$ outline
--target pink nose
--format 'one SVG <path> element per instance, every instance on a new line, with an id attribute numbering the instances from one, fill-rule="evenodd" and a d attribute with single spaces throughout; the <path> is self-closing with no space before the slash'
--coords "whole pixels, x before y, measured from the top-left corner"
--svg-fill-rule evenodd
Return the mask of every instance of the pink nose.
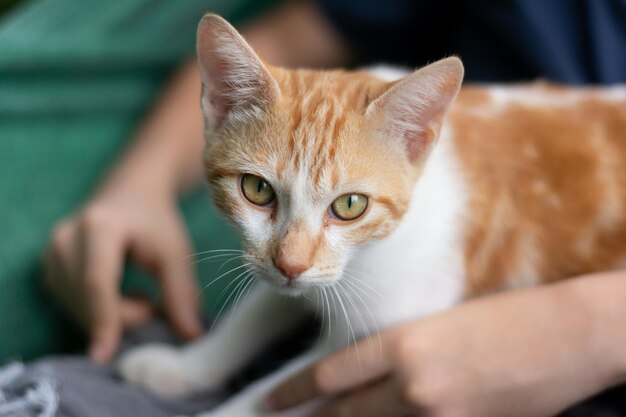
<path id="1" fill-rule="evenodd" d="M 303 263 L 291 263 L 287 262 L 280 258 L 278 259 L 274 259 L 274 264 L 279 271 L 284 276 L 290 281 L 294 280 L 304 272 L 309 269 L 310 265 Z"/>

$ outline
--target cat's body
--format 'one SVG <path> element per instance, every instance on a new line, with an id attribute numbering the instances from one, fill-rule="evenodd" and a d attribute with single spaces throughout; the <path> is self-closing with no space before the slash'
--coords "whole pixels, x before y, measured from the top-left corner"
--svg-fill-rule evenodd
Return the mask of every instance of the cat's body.
<path id="1" fill-rule="evenodd" d="M 626 266 L 626 88 L 569 89 L 538 83 L 533 85 L 466 87 L 449 109 L 460 82 L 457 64 L 448 60 L 389 85 L 386 81 L 403 75 L 396 70 L 380 68 L 369 73 L 298 71 L 260 67 L 255 69 L 254 78 L 242 83 L 256 94 L 269 94 L 251 104 L 250 97 L 238 96 L 221 109 L 230 112 L 236 99 L 249 107 L 231 120 L 232 125 L 219 132 L 221 95 L 210 96 L 211 89 L 221 89 L 207 63 L 204 105 L 208 123 L 207 172 L 219 206 L 241 225 L 252 271 L 287 294 L 308 294 L 307 298 L 288 298 L 288 302 L 274 302 L 279 295 L 264 283 L 256 292 L 212 337 L 179 351 L 161 347 L 147 347 L 131 353 L 121 361 L 121 372 L 129 379 L 161 392 L 183 394 L 219 386 L 267 343 L 297 323 L 303 310 L 314 308 L 323 316 L 326 335 L 319 346 L 284 370 L 254 385 L 210 415 L 247 417 L 260 413 L 258 404 L 265 392 L 278 380 L 321 355 L 391 325 L 445 309 L 466 298 L 504 289 L 537 285 L 582 274 Z M 356 218 L 345 223 L 323 214 L 333 198 L 353 191 L 369 196 L 369 208 Z M 238 183 L 246 172 L 267 180 L 275 190 L 277 203 L 257 207 L 246 202 Z M 231 56 L 228 48 L 210 43 L 221 37 L 234 36 L 222 21 L 210 20 L 205 39 L 216 52 Z M 248 127 L 245 117 L 264 119 L 263 106 L 270 102 L 275 109 L 260 126 Z M 447 97 L 411 107 L 411 101 L 418 94 Z M 362 132 L 404 138 L 406 142 L 377 141 Z M 419 128 L 412 125 L 407 108 L 418 115 Z M 250 64 L 238 57 L 237 70 Z M 232 88 L 234 81 L 228 79 L 221 88 Z M 303 408 L 288 415 L 306 415 Z M 372 129 L 374 121 L 384 127 Z"/>

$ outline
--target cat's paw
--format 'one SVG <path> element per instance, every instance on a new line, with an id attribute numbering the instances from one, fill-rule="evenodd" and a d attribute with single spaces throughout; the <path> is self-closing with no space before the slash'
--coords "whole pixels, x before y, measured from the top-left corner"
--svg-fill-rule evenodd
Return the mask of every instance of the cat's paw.
<path id="1" fill-rule="evenodd" d="M 188 371 L 185 366 L 184 357 L 179 350 L 171 346 L 159 344 L 149 344 L 131 350 L 124 354 L 117 363 L 117 371 L 125 380 L 138 385 L 150 391 L 162 396 L 178 398 L 192 394 L 192 388 L 188 381 Z"/>

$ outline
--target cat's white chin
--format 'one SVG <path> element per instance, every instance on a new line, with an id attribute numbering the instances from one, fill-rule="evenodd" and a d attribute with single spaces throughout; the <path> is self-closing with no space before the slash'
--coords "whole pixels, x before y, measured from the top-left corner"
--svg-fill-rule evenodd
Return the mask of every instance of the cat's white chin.
<path id="1" fill-rule="evenodd" d="M 303 283 L 285 281 L 281 283 L 272 283 L 277 292 L 283 295 L 293 297 L 297 297 L 302 296 L 312 289 L 312 285 L 302 284 Z"/>
<path id="2" fill-rule="evenodd" d="M 290 280 L 278 273 L 274 273 L 274 271 L 257 271 L 255 275 L 259 279 L 270 285 L 275 291 L 281 295 L 292 297 L 298 297 L 313 293 L 319 288 L 322 287 L 332 285 L 337 278 L 328 274 L 317 276 L 313 274 L 300 277 Z"/>

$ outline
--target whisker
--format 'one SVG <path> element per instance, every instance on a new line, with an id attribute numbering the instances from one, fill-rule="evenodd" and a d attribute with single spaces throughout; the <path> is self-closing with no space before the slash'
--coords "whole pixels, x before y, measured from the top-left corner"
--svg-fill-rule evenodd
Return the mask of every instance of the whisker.
<path id="1" fill-rule="evenodd" d="M 365 301 L 359 294 L 357 291 L 353 291 L 354 294 L 362 304 L 374 325 L 374 329 L 375 329 L 378 341 L 379 349 L 379 354 L 382 358 L 382 341 L 376 319 L 368 305 Z M 346 279 L 346 286 L 351 286 L 355 284 Z M 356 286 L 353 288 L 357 288 Z"/>
<path id="2" fill-rule="evenodd" d="M 332 329 L 331 323 L 332 319 L 329 297 L 325 287 L 323 287 L 323 292 L 328 312 L 328 329 L 327 342 L 330 340 Z"/>
<path id="3" fill-rule="evenodd" d="M 336 295 L 339 303 L 346 319 L 347 324 L 354 343 L 357 355 L 357 359 L 359 364 L 359 368 L 362 372 L 362 369 L 359 350 L 355 334 L 348 314 L 342 299 L 336 287 L 331 287 L 333 291 Z M 347 354 L 350 344 L 350 336 L 348 336 L 348 346 L 346 349 L 346 361 L 347 359 Z"/>
<path id="4" fill-rule="evenodd" d="M 212 251 L 206 251 L 193 254 L 189 255 L 168 263 L 164 265 L 162 269 L 154 276 L 161 284 L 158 291 L 157 296 L 158 301 L 162 296 L 163 292 L 167 291 L 168 287 L 171 283 L 173 276 L 169 276 L 167 279 L 163 279 L 166 274 L 167 270 L 184 262 L 189 265 L 194 265 L 200 262 L 211 259 L 211 257 L 204 260 L 196 261 L 192 262 L 188 262 L 189 259 L 200 254 L 212 252 Z M 226 256 L 235 256 L 235 253 L 227 253 L 225 252 L 221 254 L 225 257 Z M 230 251 L 232 249 L 217 249 L 213 251 Z"/>
<path id="5" fill-rule="evenodd" d="M 354 280 L 352 276 L 346 274 L 344 276 L 346 282 L 350 282 L 353 285 L 354 289 L 358 290 L 360 292 L 370 300 L 377 303 L 380 302 L 380 297 L 377 296 L 368 292 L 367 288 L 359 285 L 358 281 Z"/>
<path id="6" fill-rule="evenodd" d="M 189 263 L 192 265 L 196 265 L 201 263 L 204 262 L 215 260 L 216 262 L 221 260 L 226 257 L 230 257 L 228 261 L 236 259 L 243 258 L 244 256 L 245 255 L 224 254 L 216 254 L 218 255 L 214 255 L 194 261 L 195 262 Z"/>
<path id="7" fill-rule="evenodd" d="M 315 307 L 315 314 L 313 320 L 315 322 L 317 322 L 317 320 L 319 313 L 319 305 L 318 307 L 319 299 L 319 292 L 318 288 L 314 288 L 315 292 L 315 303 L 314 301 Z M 307 300 L 312 301 L 312 300 L 305 296 Z"/>
<path id="8" fill-rule="evenodd" d="M 349 272 L 348 272 L 343 275 L 347 278 L 346 281 L 351 281 L 355 286 L 355 288 L 359 289 L 363 294 L 367 296 L 372 300 L 378 302 L 382 299 L 383 300 L 388 300 L 387 295 L 377 290 L 373 287 L 357 277 L 353 275 Z M 368 293 L 368 291 L 372 292 L 373 294 Z"/>
<path id="9" fill-rule="evenodd" d="M 367 282 L 366 280 L 372 280 L 371 276 L 368 275 L 363 272 L 349 267 L 345 267 L 345 270 L 350 271 L 352 279 L 353 279 L 369 289 L 371 291 L 384 298 L 388 297 L 379 290 Z M 359 274 L 363 279 L 359 279 Z"/>
<path id="10" fill-rule="evenodd" d="M 219 319 L 220 316 L 223 311 L 232 297 L 236 290 L 242 282 L 246 282 L 244 277 L 232 290 L 227 298 L 222 305 L 211 326 L 209 330 L 209 334 L 212 334 L 214 328 Z M 218 302 L 225 290 L 229 287 L 244 275 L 248 271 L 244 271 L 244 273 L 239 274 L 233 281 L 226 286 L 218 298 Z"/>
<path id="11" fill-rule="evenodd" d="M 194 256 L 207 253 L 216 252 L 237 252 L 242 253 L 245 251 L 241 249 L 231 248 L 221 248 L 219 249 L 213 249 L 204 251 L 196 252 L 190 256 Z"/>
<path id="12" fill-rule="evenodd" d="M 171 267 L 172 265 L 176 265 L 191 258 L 201 255 L 211 253 L 220 252 L 216 254 L 208 257 L 201 260 L 196 260 L 189 264 L 194 265 L 200 262 L 211 259 L 219 257 L 234 256 L 239 253 L 243 253 L 245 251 L 233 249 L 214 249 L 216 250 L 211 250 L 199 252 L 183 257 L 167 265 L 167 267 Z"/>
<path id="13" fill-rule="evenodd" d="M 347 300 L 351 305 L 355 311 L 360 322 L 363 327 L 368 343 L 370 354 L 373 354 L 373 349 L 371 339 L 369 333 L 369 329 L 365 321 L 363 316 L 350 295 L 348 289 L 355 291 L 349 286 L 344 287 L 341 281 L 337 281 L 338 286 L 340 291 L 345 295 Z"/>
<path id="14" fill-rule="evenodd" d="M 232 317 L 237 307 L 242 295 L 244 294 L 244 292 L 248 286 L 253 280 L 252 275 L 252 273 L 248 273 L 248 274 L 244 279 L 245 284 L 243 285 L 241 290 L 238 295 L 235 299 L 233 306 L 231 309 L 231 323 L 232 321 Z"/>
<path id="15" fill-rule="evenodd" d="M 249 272 L 241 281 L 241 283 L 236 287 L 234 291 L 238 291 L 238 293 L 235 297 L 233 305 L 230 309 L 230 315 L 229 326 L 230 324 L 229 332 L 233 331 L 232 328 L 233 317 L 239 302 L 241 296 L 250 282 L 252 282 L 251 274 Z"/>
<path id="16" fill-rule="evenodd" d="M 217 298 L 216 302 L 219 303 L 222 298 L 223 294 L 232 286 L 236 284 L 241 277 L 248 273 L 248 270 L 244 270 L 244 271 L 240 273 L 225 286 L 220 293 Z"/>
<path id="17" fill-rule="evenodd" d="M 222 274 L 216 278 L 214 279 L 202 288 L 199 292 L 197 297 L 199 298 L 204 291 L 213 284 L 224 277 L 230 273 L 231 273 L 242 268 L 244 268 L 250 265 L 250 263 L 245 263 L 230 270 Z"/>
<path id="18" fill-rule="evenodd" d="M 252 284 L 247 287 L 246 294 L 244 294 L 242 303 L 243 302 L 245 302 L 250 293 L 255 286 L 255 277 L 254 273 L 251 273 L 252 280 L 251 278 L 251 280 Z"/>
<path id="19" fill-rule="evenodd" d="M 322 294 L 322 289 L 320 288 L 316 288 L 317 301 L 316 304 L 316 319 L 317 317 L 318 310 L 321 310 L 321 321 L 320 330 L 318 336 L 318 341 L 321 340 L 322 336 L 325 326 L 325 309 L 324 302 Z"/>
<path id="20" fill-rule="evenodd" d="M 197 252 L 186 256 L 182 258 L 181 259 L 181 260 L 185 260 L 191 258 L 211 253 L 211 254 L 218 253 L 231 254 L 244 253 L 244 251 L 239 249 L 212 249 L 214 250 L 209 250 Z"/>
<path id="21" fill-rule="evenodd" d="M 223 268 L 226 265 L 234 260 L 241 259 L 239 258 L 244 257 L 243 255 L 239 255 L 239 256 L 234 257 L 227 260 L 216 270 L 215 274 L 218 274 Z"/>

